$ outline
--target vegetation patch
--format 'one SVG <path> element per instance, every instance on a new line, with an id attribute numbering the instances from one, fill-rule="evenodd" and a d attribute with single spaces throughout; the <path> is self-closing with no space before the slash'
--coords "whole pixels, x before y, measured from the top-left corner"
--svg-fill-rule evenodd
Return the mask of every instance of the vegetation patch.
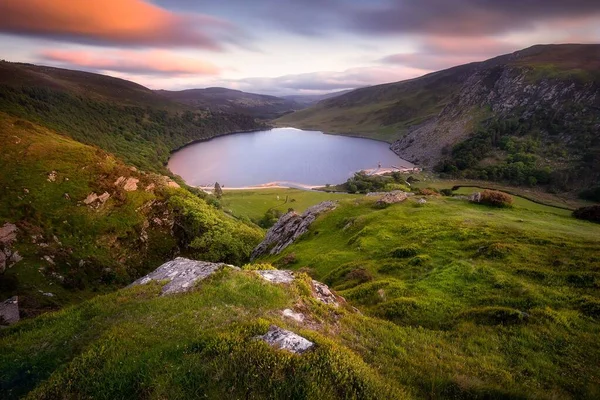
<path id="1" fill-rule="evenodd" d="M 459 319 L 470 321 L 482 325 L 513 325 L 525 323 L 529 318 L 528 314 L 518 310 L 506 307 L 480 307 L 466 310 L 459 315 Z"/>

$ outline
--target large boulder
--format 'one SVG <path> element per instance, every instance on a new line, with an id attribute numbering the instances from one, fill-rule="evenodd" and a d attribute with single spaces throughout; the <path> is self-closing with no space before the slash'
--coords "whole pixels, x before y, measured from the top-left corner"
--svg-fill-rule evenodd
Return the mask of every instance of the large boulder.
<path id="1" fill-rule="evenodd" d="M 0 227 L 0 273 L 4 273 L 5 269 L 10 267 L 22 259 L 18 252 L 12 249 L 12 247 L 17 237 L 17 228 L 15 224 L 10 223 L 6 223 Z"/>
<path id="2" fill-rule="evenodd" d="M 251 257 L 252 260 L 266 254 L 278 254 L 303 234 L 307 232 L 312 222 L 321 214 L 336 208 L 336 202 L 330 201 L 326 201 L 309 208 L 301 215 L 293 211 L 289 212 L 281 217 L 278 221 L 267 233 L 264 240 L 253 250 Z"/>
<path id="3" fill-rule="evenodd" d="M 375 206 L 380 208 L 384 208 L 392 204 L 403 202 L 407 199 L 407 193 L 400 191 L 393 191 L 386 193 L 380 198 L 376 201 Z"/>
<path id="4" fill-rule="evenodd" d="M 185 292 L 191 290 L 197 282 L 204 279 L 213 274 L 225 266 L 233 268 L 238 268 L 227 264 L 221 263 L 215 263 L 199 261 L 179 257 L 162 265 L 151 273 L 133 282 L 130 286 L 141 285 L 146 284 L 152 281 L 167 281 L 162 290 L 162 295 Z"/>

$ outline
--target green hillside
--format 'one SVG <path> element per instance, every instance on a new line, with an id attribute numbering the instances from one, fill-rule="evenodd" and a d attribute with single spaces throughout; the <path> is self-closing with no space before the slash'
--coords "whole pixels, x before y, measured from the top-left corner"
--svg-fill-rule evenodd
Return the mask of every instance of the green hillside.
<path id="1" fill-rule="evenodd" d="M 35 124 L 0 113 L 0 140 L 3 144 L 0 161 L 0 226 L 7 222 L 16 224 L 18 231 L 16 248 L 23 259 L 0 275 L 0 299 L 19 294 L 23 317 L 91 297 L 98 291 L 114 290 L 181 252 L 216 261 L 243 262 L 262 235 L 259 230 L 238 222 L 205 202 L 201 192 L 193 193 L 173 183 L 167 177 L 130 168 L 112 155 L 98 148 L 86 145 Z M 115 183 L 120 177 L 137 179 L 137 190 L 127 191 Z M 107 193 L 110 197 L 103 203 L 99 200 L 87 205 L 83 201 L 92 193 L 99 195 Z"/>
<path id="2" fill-rule="evenodd" d="M 0 109 L 8 114 L 32 121 L 58 131 L 84 143 L 97 146 L 119 157 L 125 162 L 147 170 L 163 173 L 169 173 L 164 167 L 171 151 L 195 140 L 211 138 L 220 134 L 257 129 L 265 126 L 246 115 L 195 110 L 191 107 L 172 101 L 140 85 L 124 80 L 98 74 L 25 64 L 0 62 Z"/>

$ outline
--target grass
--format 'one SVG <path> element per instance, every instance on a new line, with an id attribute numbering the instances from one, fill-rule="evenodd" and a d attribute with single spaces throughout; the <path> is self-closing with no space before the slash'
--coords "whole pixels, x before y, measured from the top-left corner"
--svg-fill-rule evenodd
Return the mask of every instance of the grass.
<path id="1" fill-rule="evenodd" d="M 275 209 L 285 213 L 289 208 L 293 208 L 296 212 L 302 212 L 309 207 L 324 201 L 354 198 L 359 196 L 337 193 L 329 193 L 318 191 L 291 189 L 262 189 L 258 190 L 225 190 L 221 202 L 223 209 L 229 211 L 234 215 L 238 217 L 247 217 L 254 221 L 259 220 L 269 209 Z"/>
<path id="2" fill-rule="evenodd" d="M 370 347 L 370 359 L 377 360 L 391 379 L 409 386 L 416 385 L 420 397 L 477 397 L 487 393 L 489 397 L 556 398 L 595 398 L 600 392 L 600 347 L 597 341 L 600 330 L 597 311 L 600 294 L 600 225 L 578 221 L 559 209 L 518 200 L 511 209 L 495 209 L 453 198 L 428 196 L 424 205 L 411 200 L 380 210 L 373 208 L 374 200 L 366 198 L 343 202 L 336 210 L 321 217 L 301 239 L 278 256 L 267 257 L 266 261 L 282 268 L 301 269 L 331 286 L 368 316 L 388 320 L 396 327 L 377 328 L 375 333 L 365 327 L 361 334 L 345 338 L 348 346 L 358 351 L 363 346 Z M 400 334 L 411 346 L 397 346 L 393 352 L 386 344 L 397 339 Z"/>

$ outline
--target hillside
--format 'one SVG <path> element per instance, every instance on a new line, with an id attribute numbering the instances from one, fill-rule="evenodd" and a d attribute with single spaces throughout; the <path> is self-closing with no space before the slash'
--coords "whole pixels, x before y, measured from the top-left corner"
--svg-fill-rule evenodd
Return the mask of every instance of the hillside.
<path id="1" fill-rule="evenodd" d="M 263 119 L 273 119 L 297 109 L 302 108 L 300 104 L 292 100 L 267 95 L 257 94 L 217 87 L 201 89 L 191 89 L 179 91 L 174 91 L 160 90 L 155 92 L 160 95 L 177 102 L 197 108 L 218 112 L 237 113 L 244 114 Z"/>
<path id="2" fill-rule="evenodd" d="M 325 94 L 313 95 L 306 94 L 290 95 L 283 96 L 281 97 L 293 101 L 305 107 L 307 107 L 316 103 L 323 100 L 333 98 L 350 92 L 356 89 L 351 89 L 347 90 L 339 91 Z"/>
<path id="3" fill-rule="evenodd" d="M 0 260 L 0 300 L 18 294 L 22 317 L 28 317 L 50 309 L 56 309 L 106 291 L 110 291 L 129 283 L 152 268 L 177 254 L 187 254 L 213 261 L 243 262 L 262 235 L 258 229 L 237 221 L 206 202 L 202 192 L 190 192 L 165 176 L 141 171 L 128 166 L 113 155 L 97 148 L 77 142 L 59 133 L 29 122 L 0 113 L 0 139 L 2 146 L 0 159 L 0 229 L 8 231 L 15 228 L 15 240 L 6 242 L 0 236 L 0 255 L 18 253 L 17 262 Z"/>
<path id="4" fill-rule="evenodd" d="M 209 277 L 190 286 L 187 293 L 169 294 L 164 288 L 178 287 L 162 280 L 100 296 L 74 307 L 15 325 L 0 332 L 0 389 L 6 398 L 94 397 L 107 399 L 140 397 L 165 398 L 363 398 L 367 399 L 420 398 L 595 398 L 600 388 L 598 369 L 600 362 L 597 254 L 600 250 L 599 225 L 576 220 L 562 210 L 519 202 L 513 208 L 495 209 L 456 198 L 421 196 L 382 209 L 373 207 L 376 197 L 346 199 L 311 224 L 307 233 L 280 254 L 259 260 L 241 270 L 220 266 L 210 267 Z M 307 351 L 296 354 L 260 340 L 274 325 L 290 331 L 313 343 Z M 296 272 L 291 281 L 272 282 L 290 276 L 286 271 L 271 271 L 264 261 Z M 334 288 L 332 293 L 307 275 Z M 177 268 L 163 271 L 174 276 Z"/>
<path id="5" fill-rule="evenodd" d="M 515 184 L 545 184 L 561 191 L 598 184 L 600 173 L 600 45 L 549 45 L 537 46 L 482 62 L 459 66 L 411 80 L 359 89 L 347 94 L 320 102 L 315 106 L 280 118 L 275 123 L 335 133 L 359 135 L 389 141 L 396 153 L 407 160 L 426 166 L 437 166 L 438 170 L 450 176 L 505 181 Z"/>
<path id="6" fill-rule="evenodd" d="M 144 169 L 165 174 L 169 172 L 164 167 L 171 151 L 195 140 L 205 139 L 226 133 L 256 129 L 264 127 L 251 116 L 207 111 L 198 111 L 165 98 L 140 85 L 124 80 L 92 73 L 18 63 L 0 62 L 0 110 L 14 116 L 38 123 L 84 143 L 97 146 L 120 157 L 123 161 Z"/>

